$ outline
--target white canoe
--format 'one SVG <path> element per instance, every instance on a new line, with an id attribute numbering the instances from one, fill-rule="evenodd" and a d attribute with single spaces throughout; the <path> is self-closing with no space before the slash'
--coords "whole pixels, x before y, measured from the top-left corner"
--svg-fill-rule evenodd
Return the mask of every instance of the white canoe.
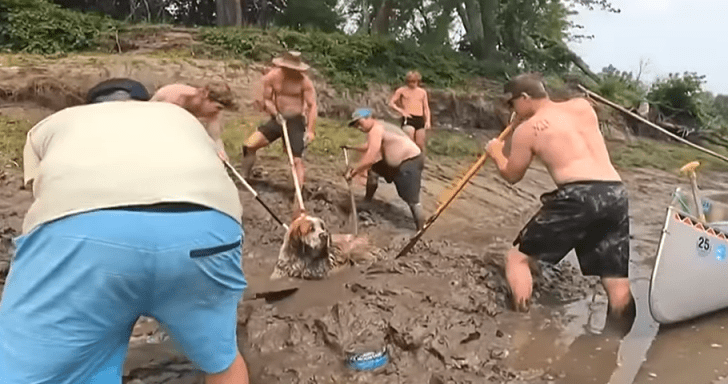
<path id="1" fill-rule="evenodd" d="M 649 305 L 652 316 L 658 323 L 667 324 L 683 321 L 728 307 L 728 277 L 728 258 L 726 254 L 728 243 L 728 206 L 724 201 L 728 196 L 724 193 L 701 193 L 701 201 L 708 223 L 700 223 L 696 216 L 695 203 L 689 203 L 693 196 L 678 189 L 674 196 L 673 202 L 668 209 L 658 248 L 657 257 L 651 278 L 649 293 Z"/>

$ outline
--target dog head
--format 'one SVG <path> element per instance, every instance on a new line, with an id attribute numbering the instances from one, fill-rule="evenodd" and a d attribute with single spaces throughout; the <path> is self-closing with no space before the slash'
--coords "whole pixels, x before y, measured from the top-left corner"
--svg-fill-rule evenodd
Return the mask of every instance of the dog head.
<path id="1" fill-rule="evenodd" d="M 331 236 L 324 222 L 319 218 L 305 214 L 301 214 L 292 222 L 286 235 L 279 254 L 279 258 L 272 277 L 280 277 L 284 276 L 299 277 L 310 279 L 320 279 L 326 277 L 331 267 L 330 253 L 331 243 Z"/>
<path id="2" fill-rule="evenodd" d="M 290 246 L 298 248 L 305 247 L 308 252 L 305 256 L 313 258 L 320 256 L 316 251 L 322 251 L 330 245 L 330 235 L 322 219 L 304 214 L 293 221 L 289 229 Z"/>

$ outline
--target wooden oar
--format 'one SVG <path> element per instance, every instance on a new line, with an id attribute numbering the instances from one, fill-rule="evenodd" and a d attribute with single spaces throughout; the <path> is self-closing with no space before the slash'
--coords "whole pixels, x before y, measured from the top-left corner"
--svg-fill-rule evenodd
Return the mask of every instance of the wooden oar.
<path id="1" fill-rule="evenodd" d="M 422 228 L 418 231 L 395 257 L 396 258 L 403 256 L 409 252 L 423 235 L 427 229 L 428 229 L 464 188 L 470 180 L 479 170 L 485 163 L 488 158 L 488 154 L 484 152 L 478 159 L 468 170 L 455 187 L 451 196 L 438 207 L 436 211 L 431 217 L 427 219 Z M 506 127 L 498 137 L 499 140 L 503 140 L 509 135 L 513 128 L 513 124 L 511 123 Z"/>
<path id="2" fill-rule="evenodd" d="M 724 156 L 706 148 L 702 147 L 674 134 L 671 132 L 653 123 L 639 115 L 634 113 L 619 105 L 608 100 L 580 85 L 578 85 L 579 89 L 586 93 L 586 95 L 596 100 L 612 107 L 657 130 L 669 136 L 674 139 L 712 156 L 722 160 L 728 162 L 728 157 Z"/>
<path id="3" fill-rule="evenodd" d="M 291 146 L 287 129 L 287 123 L 284 117 L 278 114 L 278 117 L 282 126 L 286 149 L 290 164 L 294 181 L 295 193 L 299 206 L 300 212 L 305 212 L 305 209 L 302 196 L 300 183 L 299 182 L 293 157 Z"/>
<path id="4" fill-rule="evenodd" d="M 697 178 L 695 170 L 701 163 L 697 161 L 693 161 L 681 167 L 680 171 L 687 174 L 690 180 L 691 184 L 692 192 L 694 200 L 698 214 L 700 220 L 705 224 L 706 220 L 698 190 L 697 182 Z"/>

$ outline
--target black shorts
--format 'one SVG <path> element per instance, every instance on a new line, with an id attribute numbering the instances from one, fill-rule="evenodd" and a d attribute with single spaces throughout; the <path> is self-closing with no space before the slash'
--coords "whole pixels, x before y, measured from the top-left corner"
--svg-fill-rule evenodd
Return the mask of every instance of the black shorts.
<path id="1" fill-rule="evenodd" d="M 425 120 L 423 116 L 412 116 L 410 117 L 402 117 L 401 120 L 401 127 L 408 126 L 412 126 L 415 130 L 424 129 L 425 127 Z"/>
<path id="2" fill-rule="evenodd" d="M 286 118 L 288 133 L 291 143 L 291 149 L 294 157 L 301 157 L 305 148 L 304 138 L 306 130 L 306 124 L 304 116 L 298 115 L 290 118 Z M 272 118 L 264 124 L 258 127 L 258 129 L 270 144 L 283 136 L 282 126 L 273 118 Z"/>
<path id="3" fill-rule="evenodd" d="M 420 199 L 421 178 L 424 167 L 424 156 L 420 154 L 401 163 L 399 167 L 391 167 L 383 159 L 371 166 L 371 171 L 382 177 L 389 183 L 394 182 L 399 196 L 407 203 L 411 205 L 419 203 Z"/>
<path id="4" fill-rule="evenodd" d="M 514 242 L 522 253 L 548 263 L 558 263 L 571 249 L 575 249 L 583 275 L 596 275 L 604 277 L 628 277 L 629 243 L 629 228 L 627 191 L 623 183 L 618 181 L 584 181 L 562 185 L 557 190 L 541 195 L 542 207 L 524 227 Z"/>

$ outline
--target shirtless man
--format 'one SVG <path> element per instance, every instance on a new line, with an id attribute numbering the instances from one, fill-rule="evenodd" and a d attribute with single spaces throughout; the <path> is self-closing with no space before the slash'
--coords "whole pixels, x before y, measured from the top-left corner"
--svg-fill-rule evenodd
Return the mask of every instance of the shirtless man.
<path id="1" fill-rule="evenodd" d="M 629 239 L 628 202 L 626 189 L 612 164 L 603 138 L 600 133 L 596 114 L 587 100 L 580 98 L 562 102 L 553 102 L 549 98 L 539 76 L 534 74 L 521 74 L 504 86 L 509 105 L 523 121 L 512 133 L 510 153 L 507 158 L 503 153 L 504 142 L 497 139 L 491 140 L 485 149 L 496 163 L 502 177 L 510 183 L 516 183 L 522 179 L 534 156 L 539 158 L 546 166 L 559 189 L 541 196 L 542 207 L 520 232 L 506 258 L 506 277 L 511 289 L 515 310 L 528 311 L 532 292 L 532 277 L 529 267 L 529 258 L 557 264 L 572 248 L 576 250 L 583 275 L 599 275 L 609 298 L 608 318 L 628 321 L 630 327 L 635 314 L 635 306 L 628 279 Z"/>
<path id="2" fill-rule="evenodd" d="M 406 81 L 407 85 L 397 89 L 390 100 L 389 106 L 401 114 L 401 125 L 403 129 L 424 153 L 426 144 L 426 137 L 425 130 L 431 129 L 431 117 L 427 92 L 420 87 L 421 75 L 416 71 L 409 71 L 406 76 Z"/>
<path id="3" fill-rule="evenodd" d="M 283 57 L 274 59 L 273 63 L 276 67 L 268 72 L 263 78 L 263 98 L 264 108 L 271 116 L 270 120 L 261 126 L 248 139 L 243 148 L 242 168 L 244 177 L 248 178 L 254 164 L 256 151 L 283 136 L 282 125 L 280 119 L 285 118 L 287 125 L 289 138 L 299 185 L 303 185 L 305 172 L 302 157 L 305 147 L 312 142 L 315 136 L 315 123 L 317 116 L 316 94 L 312 82 L 304 72 L 310 67 L 302 62 L 300 52 L 286 52 Z"/>
<path id="4" fill-rule="evenodd" d="M 425 222 L 424 214 L 420 201 L 421 176 L 424 166 L 424 156 L 418 146 L 399 128 L 394 125 L 374 119 L 371 110 L 364 108 L 355 110 L 348 126 L 355 126 L 367 135 L 367 143 L 360 147 L 344 147 L 364 153 L 358 164 L 347 170 L 345 176 L 348 181 L 357 175 L 371 168 L 367 178 L 366 193 L 366 199 L 370 201 L 378 186 L 378 175 L 383 176 L 388 183 L 394 182 L 399 196 L 408 204 L 412 213 L 417 229 L 421 229 Z"/>
<path id="5" fill-rule="evenodd" d="M 235 109 L 235 105 L 232 92 L 227 85 L 215 83 L 211 83 L 203 87 L 195 87 L 178 83 L 164 86 L 158 90 L 151 99 L 151 101 L 160 101 L 175 104 L 187 110 L 201 121 L 204 125 L 209 135 L 215 142 L 218 148 L 219 154 L 229 161 L 221 136 L 223 128 L 221 122 L 221 110 L 225 108 Z"/>

